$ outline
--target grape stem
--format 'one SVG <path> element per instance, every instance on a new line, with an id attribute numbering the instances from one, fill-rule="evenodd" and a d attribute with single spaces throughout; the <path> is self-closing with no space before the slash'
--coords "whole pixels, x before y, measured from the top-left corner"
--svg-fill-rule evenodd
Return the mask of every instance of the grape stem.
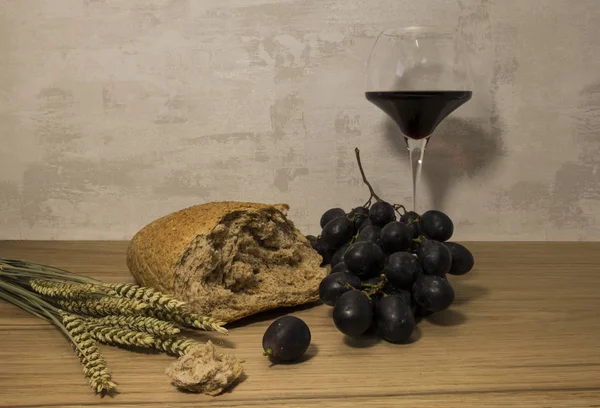
<path id="1" fill-rule="evenodd" d="M 370 284 L 363 284 L 362 286 L 368 289 L 367 291 L 364 291 L 367 295 L 369 299 L 374 295 L 383 290 L 383 289 L 387 283 L 387 278 L 385 274 L 381 274 L 380 276 L 382 279 L 381 281 L 374 285 Z"/>
<path id="2" fill-rule="evenodd" d="M 420 244 L 424 241 L 428 239 L 425 236 L 421 235 L 417 238 L 414 238 L 412 241 L 416 243 Z"/>
<path id="3" fill-rule="evenodd" d="M 264 349 L 263 356 L 271 356 L 273 354 L 273 350 L 270 348 L 267 348 L 265 351 Z"/>
<path id="4" fill-rule="evenodd" d="M 394 204 L 393 207 L 399 215 L 402 215 L 406 213 L 407 211 L 404 205 L 400 204 Z M 401 209 L 403 210 L 403 214 L 400 214 L 399 209 Z"/>
<path id="5" fill-rule="evenodd" d="M 383 201 L 375 192 L 371 184 L 367 179 L 361 162 L 360 155 L 360 151 L 358 147 L 355 147 L 355 153 L 356 157 L 358 166 L 364 183 L 368 188 L 370 192 L 370 196 L 367 202 L 362 206 L 367 208 L 370 207 L 373 197 L 377 202 Z"/>

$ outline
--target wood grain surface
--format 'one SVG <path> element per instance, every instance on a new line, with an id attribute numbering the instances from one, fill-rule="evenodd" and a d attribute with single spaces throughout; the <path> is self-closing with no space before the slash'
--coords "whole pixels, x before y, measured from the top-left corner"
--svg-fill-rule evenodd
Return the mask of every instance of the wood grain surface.
<path id="1" fill-rule="evenodd" d="M 94 394 L 88 386 L 70 345 L 54 327 L 0 300 L 0 407 L 75 407 L 108 405 L 126 407 L 252 407 L 256 406 L 297 407 L 315 406 L 330 407 L 472 407 L 504 406 L 527 407 L 599 407 L 600 401 L 600 243 L 464 243 L 474 252 L 477 267 L 467 276 L 450 278 L 458 296 L 451 309 L 420 323 L 417 340 L 410 345 L 394 345 L 368 337 L 352 342 L 336 330 L 331 319 L 331 308 L 321 305 L 266 313 L 231 326 L 228 336 L 199 333 L 197 339 L 212 339 L 224 351 L 245 360 L 243 379 L 222 396 L 212 397 L 180 392 L 170 384 L 163 370 L 175 359 L 166 355 L 144 354 L 106 346 L 102 347 L 120 394 L 102 398 Z M 0 241 L 0 256 L 46 263 L 113 282 L 131 281 L 125 263 L 125 242 L 66 242 Z M 307 322 L 312 332 L 312 344 L 304 361 L 294 365 L 272 365 L 262 356 L 261 341 L 263 332 L 274 318 L 287 313 L 297 315 Z"/>

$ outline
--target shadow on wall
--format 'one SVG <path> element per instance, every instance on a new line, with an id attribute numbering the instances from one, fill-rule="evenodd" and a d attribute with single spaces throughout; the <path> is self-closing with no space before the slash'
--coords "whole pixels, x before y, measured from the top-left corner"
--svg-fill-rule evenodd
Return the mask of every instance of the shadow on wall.
<path id="1" fill-rule="evenodd" d="M 501 138 L 503 130 L 499 119 L 491 109 L 491 114 L 487 117 L 476 120 L 468 120 L 450 115 L 437 128 L 431 137 L 424 158 L 421 183 L 422 188 L 429 188 L 433 209 L 443 209 L 448 194 L 451 188 L 457 184 L 461 178 L 473 178 L 491 170 L 502 155 L 502 142 Z M 408 162 L 409 159 L 405 141 L 396 123 L 389 118 L 385 124 L 385 137 L 395 148 L 401 160 Z"/>

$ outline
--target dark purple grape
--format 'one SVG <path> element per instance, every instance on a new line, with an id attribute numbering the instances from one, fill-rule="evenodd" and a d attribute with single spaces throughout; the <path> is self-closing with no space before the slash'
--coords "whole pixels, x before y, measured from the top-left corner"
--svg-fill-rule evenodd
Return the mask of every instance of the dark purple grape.
<path id="1" fill-rule="evenodd" d="M 454 229 L 453 223 L 449 217 L 443 212 L 436 210 L 430 210 L 422 214 L 419 221 L 421 233 L 426 237 L 430 239 L 442 242 L 447 241 L 453 235 Z"/>
<path id="2" fill-rule="evenodd" d="M 361 282 L 359 278 L 350 274 L 342 272 L 334 272 L 327 276 L 320 282 L 319 289 L 319 296 L 322 301 L 329 306 L 333 306 L 342 294 L 352 289 L 351 287 L 358 289 L 361 289 Z"/>
<path id="3" fill-rule="evenodd" d="M 346 216 L 346 212 L 343 209 L 339 208 L 332 208 L 323 213 L 323 214 L 320 219 L 320 224 L 321 228 L 324 228 L 327 223 L 333 219 Z"/>
<path id="4" fill-rule="evenodd" d="M 439 312 L 448 308 L 454 300 L 455 295 L 451 284 L 444 278 L 437 276 L 421 274 L 417 279 L 413 287 L 413 291 L 412 292 L 416 303 L 424 309 L 433 312 Z"/>
<path id="5" fill-rule="evenodd" d="M 262 343 L 264 354 L 276 361 L 288 362 L 297 360 L 305 353 L 309 346 L 311 341 L 311 333 L 309 328 L 304 321 L 294 316 L 285 316 L 276 320 L 268 327 L 263 336 Z"/>
<path id="6" fill-rule="evenodd" d="M 359 233 L 360 232 L 365 228 L 373 225 L 371 220 L 372 219 L 368 218 L 362 222 L 358 228 Z"/>
<path id="7" fill-rule="evenodd" d="M 467 248 L 460 244 L 453 242 L 444 242 L 445 245 L 450 251 L 452 259 L 452 265 L 450 269 L 447 273 L 453 275 L 463 275 L 469 272 L 473 268 L 474 264 L 474 259 L 472 254 Z"/>
<path id="8" fill-rule="evenodd" d="M 316 242 L 316 246 L 315 250 L 320 254 L 323 259 L 321 266 L 330 264 L 334 251 L 327 249 L 322 243 L 320 239 Z"/>
<path id="9" fill-rule="evenodd" d="M 443 243 L 432 240 L 424 240 L 420 245 L 417 251 L 417 256 L 419 260 L 423 273 L 430 275 L 444 276 L 450 269 L 452 265 L 452 257 L 449 249 Z"/>
<path id="10" fill-rule="evenodd" d="M 365 280 L 379 273 L 384 268 L 385 257 L 383 252 L 379 246 L 370 242 L 356 242 L 347 249 L 344 255 L 344 262 L 348 267 L 352 273 L 359 277 L 361 280 Z"/>
<path id="11" fill-rule="evenodd" d="M 382 227 L 388 223 L 396 219 L 395 211 L 392 205 L 384 201 L 380 201 L 375 203 L 370 207 L 369 214 L 372 224 L 377 226 Z"/>
<path id="12" fill-rule="evenodd" d="M 334 266 L 343 261 L 343 255 L 350 245 L 349 243 L 346 243 L 336 250 L 331 259 L 331 265 L 335 265 Z"/>
<path id="13" fill-rule="evenodd" d="M 314 250 L 317 250 L 318 243 L 318 239 L 316 236 L 312 235 L 306 235 L 306 238 L 309 242 L 311 246 Z"/>
<path id="14" fill-rule="evenodd" d="M 411 307 L 413 302 L 412 300 L 412 296 L 410 291 L 401 289 L 395 289 L 397 290 L 393 290 L 390 294 L 398 297 L 404 301 L 409 307 Z"/>
<path id="15" fill-rule="evenodd" d="M 412 253 L 406 252 L 397 252 L 390 255 L 383 271 L 390 283 L 395 287 L 410 290 L 417 277 L 421 272 L 421 267 L 419 261 Z"/>
<path id="16" fill-rule="evenodd" d="M 400 221 L 405 224 L 409 226 L 413 232 L 413 238 L 418 238 L 421 234 L 418 219 L 420 216 L 419 214 L 413 211 L 409 211 L 401 216 Z"/>
<path id="17" fill-rule="evenodd" d="M 367 331 L 371 326 L 373 319 L 373 313 L 372 306 L 368 297 L 364 292 L 357 290 L 352 290 L 342 294 L 335 304 L 333 311 L 333 320 L 335 325 L 339 331 L 349 336 L 357 336 Z"/>
<path id="18" fill-rule="evenodd" d="M 352 238 L 354 234 L 354 223 L 346 217 L 335 218 L 326 224 L 322 231 L 320 240 L 324 246 L 326 248 L 335 252 L 338 249 L 344 244 L 349 242 Z"/>
<path id="19" fill-rule="evenodd" d="M 339 262 L 332 268 L 331 273 L 339 272 L 350 273 L 351 273 L 347 265 L 343 262 Z"/>
<path id="20" fill-rule="evenodd" d="M 384 250 L 389 254 L 410 249 L 413 237 L 411 228 L 404 224 L 398 221 L 392 221 L 383 227 L 380 234 L 380 244 Z"/>
<path id="21" fill-rule="evenodd" d="M 386 341 L 394 343 L 404 343 L 409 340 L 416 326 L 414 316 L 409 304 L 403 298 L 398 295 L 389 295 L 380 299 L 377 304 L 375 314 L 375 320 L 378 334 Z"/>
<path id="22" fill-rule="evenodd" d="M 348 214 L 348 218 L 349 218 L 353 221 L 355 225 L 355 229 L 358 231 L 361 225 L 368 219 L 369 219 L 369 211 L 367 208 L 360 206 L 362 207 L 357 207 L 352 209 Z"/>
<path id="23" fill-rule="evenodd" d="M 364 242 L 362 241 L 371 242 L 379 245 L 380 234 L 382 229 L 379 227 L 371 225 L 364 228 L 358 235 L 357 242 Z"/>

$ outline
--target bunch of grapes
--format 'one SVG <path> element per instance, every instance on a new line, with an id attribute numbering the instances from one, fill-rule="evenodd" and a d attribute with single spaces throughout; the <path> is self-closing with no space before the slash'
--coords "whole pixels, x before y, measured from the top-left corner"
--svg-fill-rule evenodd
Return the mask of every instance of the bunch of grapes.
<path id="1" fill-rule="evenodd" d="M 331 273 L 322 280 L 319 287 L 320 298 L 326 304 L 333 307 L 333 318 L 336 328 L 348 336 L 358 336 L 373 328 L 384 340 L 395 343 L 408 342 L 419 318 L 447 309 L 453 302 L 455 294 L 447 275 L 464 275 L 472 269 L 474 262 L 471 252 L 461 244 L 447 241 L 453 236 L 454 226 L 452 221 L 443 211 L 431 210 L 419 215 L 411 210 L 400 215 L 398 209 L 404 208 L 379 199 L 373 204 L 368 203 L 347 212 L 340 208 L 329 209 L 322 216 L 320 222 L 322 230 L 318 237 L 308 236 L 314 249 L 323 256 L 323 265 L 331 264 Z"/>
<path id="2" fill-rule="evenodd" d="M 323 265 L 331 264 L 331 273 L 322 280 L 319 287 L 320 299 L 326 304 L 333 307 L 333 320 L 338 330 L 349 336 L 358 336 L 373 328 L 384 340 L 394 343 L 403 343 L 409 341 L 419 319 L 447 309 L 453 302 L 456 295 L 447 275 L 464 275 L 473 268 L 474 259 L 470 251 L 461 244 L 449 241 L 454 231 L 453 221 L 444 213 L 437 210 L 430 210 L 420 214 L 413 211 L 406 211 L 402 205 L 393 205 L 378 196 L 367 179 L 361 163 L 359 149 L 355 148 L 356 159 L 364 183 L 370 191 L 369 200 L 363 205 L 348 212 L 341 208 L 333 208 L 326 211 L 320 218 L 321 234 L 317 237 L 307 236 L 313 247 L 323 257 Z"/>

